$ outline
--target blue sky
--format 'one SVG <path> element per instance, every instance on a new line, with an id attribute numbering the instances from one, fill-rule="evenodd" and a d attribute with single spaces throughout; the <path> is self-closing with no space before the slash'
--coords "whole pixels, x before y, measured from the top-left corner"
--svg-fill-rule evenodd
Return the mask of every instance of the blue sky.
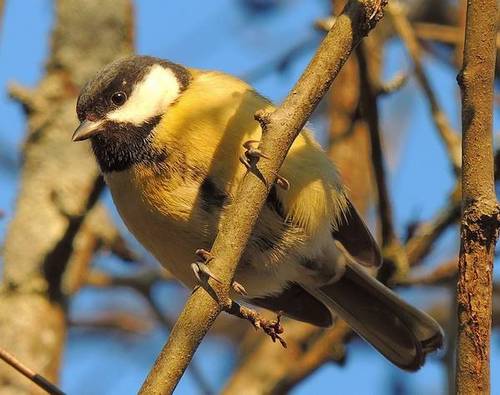
<path id="1" fill-rule="evenodd" d="M 196 0 L 170 2 L 136 1 L 137 52 L 161 57 L 194 67 L 223 70 L 241 77 L 303 41 L 314 42 L 320 38 L 311 26 L 315 20 L 327 14 L 329 0 L 295 0 L 281 1 L 278 7 L 258 16 L 242 5 L 243 1 L 223 0 L 211 2 Z M 389 160 L 391 177 L 389 186 L 393 199 L 397 229 L 401 232 L 413 218 L 428 219 L 442 206 L 453 184 L 453 180 L 443 147 L 438 138 L 425 100 L 412 79 L 400 92 L 383 99 L 381 106 L 386 145 L 395 153 Z M 20 163 L 19 149 L 25 132 L 25 118 L 19 106 L 11 101 L 6 94 L 6 86 L 11 80 L 33 87 L 41 77 L 48 49 L 48 37 L 53 19 L 53 6 L 50 0 L 7 1 L 0 41 L 0 207 L 8 216 L 0 222 L 0 237 L 4 236 L 6 225 L 13 211 Z M 74 329 L 70 331 L 69 344 L 64 357 L 62 388 L 73 394 L 131 394 L 136 392 L 167 335 L 160 329 L 153 330 L 152 335 L 123 337 L 107 333 L 97 334 Z M 332 392 L 358 394 L 386 394 L 397 381 L 412 394 L 440 394 L 445 382 L 444 370 L 439 362 L 432 360 L 417 374 L 402 373 L 358 341 L 348 345 L 349 354 L 346 366 L 325 366 L 294 390 L 294 394 L 327 394 Z M 211 339 L 204 342 L 197 354 L 197 362 L 215 388 L 219 388 L 231 372 L 234 362 L 233 346 L 222 339 Z M 110 291 L 84 290 L 71 304 L 71 314 L 75 316 L 123 306 L 135 311 L 145 310 L 146 305 L 126 290 Z M 427 58 L 425 64 L 436 92 L 454 127 L 459 128 L 458 91 L 453 70 L 443 63 Z M 297 58 L 284 73 L 273 73 L 252 82 L 261 93 L 275 101 L 279 102 L 299 76 L 313 53 L 310 49 Z M 411 69 L 411 64 L 398 42 L 391 42 L 387 48 L 384 76 L 388 79 L 399 71 Z M 458 252 L 456 232 L 450 231 L 428 260 L 429 266 Z M 165 286 L 156 290 L 165 310 L 174 313 L 181 308 L 183 300 L 175 286 Z M 178 387 L 178 394 L 197 394 L 197 388 L 187 374 Z M 97 263 L 111 270 L 126 270 L 120 262 L 102 256 Z M 493 372 L 499 369 L 499 339 L 497 334 L 494 340 Z M 437 293 L 426 292 L 426 299 L 409 292 L 408 297 L 423 304 Z M 493 374 L 493 393 L 500 393 L 500 380 Z"/>

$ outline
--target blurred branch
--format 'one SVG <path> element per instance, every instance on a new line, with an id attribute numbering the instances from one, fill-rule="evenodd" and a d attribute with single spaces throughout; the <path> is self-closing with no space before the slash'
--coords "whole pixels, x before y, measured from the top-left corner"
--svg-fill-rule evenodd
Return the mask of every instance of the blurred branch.
<path id="1" fill-rule="evenodd" d="M 407 83 L 409 78 L 409 74 L 405 72 L 400 72 L 395 75 L 392 79 L 386 82 L 381 83 L 377 86 L 377 90 L 376 95 L 379 96 L 384 96 L 399 91 Z"/>
<path id="2" fill-rule="evenodd" d="M 174 323 L 173 319 L 163 312 L 153 295 L 153 288 L 160 283 L 173 280 L 172 276 L 165 270 L 160 269 L 149 269 L 127 276 L 115 276 L 96 270 L 92 270 L 88 275 L 86 279 L 86 285 L 99 288 L 118 287 L 126 287 L 135 291 L 143 297 L 148 304 L 157 322 L 169 333 L 172 329 Z M 205 378 L 197 364 L 193 360 L 188 369 L 193 379 L 197 384 L 203 394 L 212 394 L 213 392 L 210 385 Z M 116 316 L 111 323 L 108 319 L 103 322 L 94 319 L 93 325 L 99 324 L 104 325 L 117 325 L 121 327 L 137 324 L 132 320 L 126 318 L 125 322 L 122 315 L 119 321 Z"/>
<path id="3" fill-rule="evenodd" d="M 497 202 L 495 193 L 492 126 L 497 24 L 497 0 L 467 1 L 465 37 L 463 57 L 463 67 L 457 79 L 462 93 L 462 145 L 463 149 L 462 196 L 462 216 L 460 237 L 461 241 L 457 289 L 458 327 L 456 365 L 456 390 L 458 394 L 479 393 L 490 393 L 490 345 L 492 310 L 492 280 L 494 252 L 500 226 L 500 208 Z"/>
<path id="4" fill-rule="evenodd" d="M 339 320 L 332 329 L 325 331 L 320 337 L 299 359 L 295 360 L 293 366 L 281 380 L 277 382 L 276 387 L 271 390 L 271 394 L 287 394 L 296 384 L 312 374 L 321 366 L 326 362 L 334 362 L 342 363 L 345 357 L 345 352 L 344 343 L 346 339 L 352 332 L 349 326 L 343 321 Z"/>
<path id="5" fill-rule="evenodd" d="M 249 71 L 245 72 L 240 78 L 249 82 L 255 82 L 275 72 L 283 73 L 290 68 L 293 62 L 299 57 L 315 48 L 319 39 L 317 36 L 310 36 L 297 43 L 283 53 L 272 59 L 257 66 Z"/>
<path id="6" fill-rule="evenodd" d="M 389 5 L 387 10 L 396 31 L 406 46 L 414 64 L 416 77 L 424 92 L 430 106 L 434 122 L 442 140 L 445 144 L 450 162 L 456 175 L 460 174 L 461 164 L 461 150 L 459 138 L 457 134 L 452 128 L 444 112 L 441 108 L 434 93 L 427 75 L 424 70 L 421 59 L 421 49 L 414 31 L 406 16 L 405 12 L 399 3 L 394 2 Z"/>
<path id="7" fill-rule="evenodd" d="M 305 345 L 312 336 L 319 333 L 320 329 L 298 321 L 290 320 L 285 323 L 287 330 L 287 345 L 286 356 L 281 348 L 277 347 L 269 347 L 269 341 L 260 341 L 240 364 L 221 393 L 225 395 L 239 394 L 252 395 L 259 395 L 270 394 L 276 385 L 287 373 L 293 367 L 305 348 Z"/>
<path id="8" fill-rule="evenodd" d="M 88 317 L 71 318 L 68 324 L 72 327 L 95 330 L 117 330 L 121 332 L 126 332 L 134 334 L 143 334 L 148 332 L 153 328 L 152 321 L 144 317 L 140 317 L 132 313 L 126 312 L 109 311 Z"/>
<path id="9" fill-rule="evenodd" d="M 200 288 L 193 292 L 178 320 L 165 347 L 162 351 L 141 390 L 140 394 L 153 393 L 164 394 L 173 392 L 194 352 L 221 310 L 223 305 L 227 303 L 230 286 L 240 257 L 271 186 L 289 148 L 320 100 L 326 92 L 350 53 L 383 15 L 380 2 L 364 1 L 350 1 L 320 46 L 312 61 L 283 104 L 273 112 L 256 114 L 256 118 L 261 124 L 263 131 L 262 149 L 271 158 L 259 161 L 259 171 L 266 182 L 264 183 L 250 171 L 243 180 L 233 203 L 219 225 L 220 230 L 212 249 L 214 259 L 211 263 L 211 270 L 223 280 L 223 284 L 211 284 L 217 296 L 217 301 L 207 292 Z"/>
<path id="10" fill-rule="evenodd" d="M 385 169 L 385 161 L 382 149 L 381 135 L 379 124 L 379 115 L 377 99 L 377 91 L 376 84 L 373 83 L 368 69 L 366 53 L 363 42 L 357 47 L 356 51 L 360 73 L 360 96 L 362 113 L 369 127 L 371 147 L 371 157 L 378 194 L 378 212 L 381 224 L 382 246 L 386 247 L 394 241 L 397 237 L 394 230 L 392 208 L 388 191 Z"/>
<path id="11" fill-rule="evenodd" d="M 380 219 L 382 240 L 382 252 L 385 266 L 384 270 L 380 272 L 380 277 L 393 277 L 400 278 L 405 276 L 408 270 L 408 264 L 406 255 L 399 239 L 394 230 L 392 207 L 388 190 L 385 169 L 385 161 L 382 147 L 381 136 L 379 121 L 379 113 L 377 100 L 378 96 L 378 88 L 380 84 L 372 82 L 372 77 L 369 72 L 368 61 L 365 47 L 361 44 L 356 51 L 359 66 L 360 84 L 360 102 L 363 115 L 367 122 L 369 129 L 371 148 L 371 160 L 375 180 L 377 188 L 378 218 Z"/>
<path id="12" fill-rule="evenodd" d="M 460 216 L 460 203 L 454 199 L 452 194 L 448 204 L 430 221 L 419 225 L 411 238 L 406 242 L 406 251 L 408 258 L 409 265 L 414 266 L 420 263 L 430 252 L 437 239 L 441 236 L 448 227 L 456 223 Z"/>
<path id="13" fill-rule="evenodd" d="M 416 34 L 419 39 L 433 41 L 454 46 L 459 44 L 463 39 L 463 30 L 455 26 L 444 25 L 440 24 L 428 23 L 416 23 L 413 25 Z M 496 39 L 496 45 L 497 49 L 500 49 L 500 34 L 497 32 Z"/>
<path id="14" fill-rule="evenodd" d="M 405 278 L 401 280 L 396 283 L 397 286 L 420 285 L 430 285 L 435 286 L 439 285 L 448 284 L 456 278 L 458 267 L 458 257 L 457 257 L 445 262 L 438 265 L 427 273 L 420 274 L 418 275 L 414 274 L 410 274 Z"/>
<path id="15" fill-rule="evenodd" d="M 120 258 L 129 261 L 138 259 L 134 252 L 129 249 L 126 242 L 110 217 L 105 207 L 101 204 L 97 204 L 86 216 L 82 225 L 72 244 L 73 251 L 68 263 L 68 267 L 64 274 L 63 283 L 63 293 L 66 295 L 73 295 L 83 286 L 87 278 L 91 263 L 96 253 L 103 250 L 111 252 Z"/>
<path id="16" fill-rule="evenodd" d="M 135 291 L 143 297 L 148 303 L 158 322 L 169 332 L 173 326 L 173 320 L 162 312 L 152 294 L 153 289 L 155 285 L 161 282 L 173 280 L 170 274 L 164 270 L 158 269 L 149 269 L 127 276 L 114 276 L 98 270 L 94 270 L 90 271 L 86 279 L 86 285 L 99 288 L 120 287 L 126 287 Z"/>

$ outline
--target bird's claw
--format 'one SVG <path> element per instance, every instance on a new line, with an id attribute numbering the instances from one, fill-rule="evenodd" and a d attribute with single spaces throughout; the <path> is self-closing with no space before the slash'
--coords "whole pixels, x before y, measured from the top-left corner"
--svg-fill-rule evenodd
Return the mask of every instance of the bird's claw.
<path id="1" fill-rule="evenodd" d="M 260 141 L 256 140 L 248 140 L 242 145 L 245 149 L 244 155 L 240 156 L 239 160 L 249 171 L 252 170 L 258 160 L 262 157 L 267 159 L 271 159 L 266 155 L 259 149 L 254 146 L 260 144 Z M 276 173 L 275 176 L 276 178 L 275 183 L 284 190 L 288 190 L 290 188 L 290 184 L 287 179 L 283 177 Z"/>
<path id="2" fill-rule="evenodd" d="M 207 278 L 211 278 L 219 283 L 223 283 L 222 282 L 218 277 L 213 274 L 206 263 L 202 262 L 195 262 L 191 264 L 191 267 L 195 276 L 199 283 L 205 283 Z M 204 276 L 204 278 L 201 277 Z"/>
<path id="3" fill-rule="evenodd" d="M 214 258 L 211 252 L 204 249 L 198 249 L 195 251 L 195 255 L 199 257 L 205 263 L 207 263 L 214 259 Z"/>
<path id="4" fill-rule="evenodd" d="M 240 162 L 249 170 L 252 170 L 253 166 L 255 166 L 256 162 L 262 157 L 268 159 L 270 158 L 263 153 L 258 147 L 254 147 L 261 142 L 257 140 L 248 140 L 242 145 L 245 150 L 244 154 L 239 158 Z"/>
<path id="5" fill-rule="evenodd" d="M 268 159 L 270 158 L 262 152 L 258 147 L 260 143 L 260 141 L 256 140 L 247 140 L 243 145 L 246 151 L 245 152 L 245 156 L 250 159 L 251 158 L 255 158 L 257 159 L 262 157 Z M 257 145 L 257 147 L 254 146 Z"/>
<path id="6" fill-rule="evenodd" d="M 244 286 L 239 283 L 235 281 L 233 281 L 232 286 L 233 290 L 238 294 L 244 296 L 249 295 L 244 287 Z"/>
<path id="7" fill-rule="evenodd" d="M 280 175 L 279 174 L 275 174 L 276 180 L 275 178 L 275 183 L 284 190 L 289 190 L 290 186 L 290 184 L 288 180 Z"/>
<path id="8" fill-rule="evenodd" d="M 207 263 L 214 259 L 214 256 L 208 251 L 204 249 L 199 249 L 194 253 L 203 261 L 198 261 L 191 264 L 191 267 L 194 274 L 199 283 L 202 284 L 206 282 L 207 278 L 210 278 L 214 280 L 219 283 L 223 283 L 208 267 Z M 245 296 L 247 295 L 247 292 L 243 285 L 233 280 L 232 286 L 233 290 L 238 294 Z"/>
<path id="9" fill-rule="evenodd" d="M 203 283 L 206 282 L 207 278 L 211 278 L 217 282 L 222 283 L 222 281 L 215 275 L 213 273 L 208 267 L 207 263 L 214 259 L 213 255 L 209 251 L 202 249 L 198 249 L 195 253 L 201 260 L 191 264 L 191 267 L 195 276 L 199 283 Z M 202 276 L 204 277 L 202 280 Z"/>

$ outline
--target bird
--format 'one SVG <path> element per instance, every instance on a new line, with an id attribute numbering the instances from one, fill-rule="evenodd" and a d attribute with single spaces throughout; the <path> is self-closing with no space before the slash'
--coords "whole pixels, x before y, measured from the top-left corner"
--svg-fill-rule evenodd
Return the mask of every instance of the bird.
<path id="1" fill-rule="evenodd" d="M 120 216 L 131 233 L 168 271 L 187 287 L 192 288 L 210 277 L 217 279 L 206 264 L 221 221 L 233 200 L 239 185 L 251 166 L 249 159 L 265 155 L 258 147 L 263 132 L 253 115 L 258 111 L 273 111 L 273 104 L 244 81 L 225 73 L 191 68 L 156 57 L 135 55 L 116 60 L 103 68 L 82 87 L 75 108 L 80 123 L 72 137 L 73 141 L 88 140 Z M 319 327 L 330 327 L 339 316 L 359 335 L 396 366 L 407 371 L 416 371 L 424 364 L 426 355 L 442 347 L 443 333 L 438 323 L 424 312 L 409 304 L 367 272 L 364 267 L 378 268 L 381 263 L 381 253 L 373 237 L 352 203 L 337 169 L 309 130 L 304 128 L 293 143 L 279 171 L 277 182 L 273 184 L 237 267 L 231 296 L 246 303 L 274 311 Z M 204 259 L 195 260 L 195 252 Z"/>

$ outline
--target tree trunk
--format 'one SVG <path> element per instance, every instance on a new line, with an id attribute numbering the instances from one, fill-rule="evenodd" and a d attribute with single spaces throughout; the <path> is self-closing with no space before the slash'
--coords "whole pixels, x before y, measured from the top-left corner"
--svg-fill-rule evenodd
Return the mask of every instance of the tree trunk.
<path id="1" fill-rule="evenodd" d="M 461 240 L 457 294 L 458 316 L 458 326 L 456 387 L 459 394 L 490 394 L 490 347 L 492 296 L 492 276 L 495 245 L 498 234 L 500 216 L 495 194 L 494 185 L 492 134 L 493 91 L 496 45 L 497 0 L 469 0 L 467 6 L 466 27 L 464 49 L 463 68 L 458 78 L 462 93 L 463 152 L 462 195 L 463 212 L 461 226 Z"/>
<path id="2" fill-rule="evenodd" d="M 75 105 L 80 86 L 102 66 L 114 59 L 132 53 L 132 9 L 130 0 L 88 0 L 84 2 L 75 0 L 60 0 L 55 2 L 56 15 L 50 56 L 47 63 L 46 74 L 37 87 L 33 91 L 17 86 L 12 87 L 12 95 L 23 104 L 28 117 L 28 132 L 23 149 L 23 169 L 15 215 L 9 226 L 5 242 L 3 283 L 0 289 L 0 346 L 4 347 L 26 365 L 53 380 L 57 379 L 66 332 L 65 300 L 61 287 L 62 276 L 73 251 L 72 244 L 79 231 L 85 215 L 97 200 L 103 184 L 97 168 L 87 145 L 71 144 L 71 134 L 77 125 Z M 0 393 L 18 395 L 38 391 L 26 379 L 5 365 L 0 364 Z"/>

